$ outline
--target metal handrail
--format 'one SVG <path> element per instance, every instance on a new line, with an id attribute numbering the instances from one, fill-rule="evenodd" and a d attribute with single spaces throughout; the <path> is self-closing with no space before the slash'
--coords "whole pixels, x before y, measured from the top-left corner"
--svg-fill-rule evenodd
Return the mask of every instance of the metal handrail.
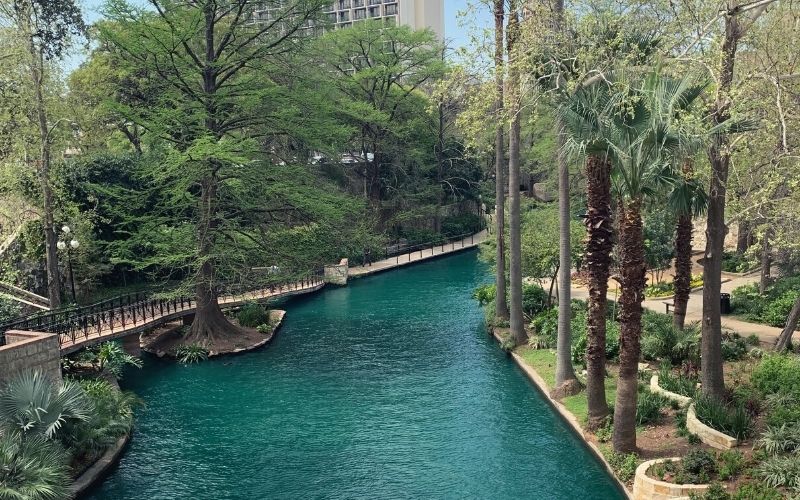
<path id="1" fill-rule="evenodd" d="M 0 346 L 5 342 L 5 332 L 13 329 L 28 330 L 59 334 L 60 345 L 83 338 L 87 339 L 93 336 L 111 335 L 134 327 L 138 328 L 153 323 L 162 318 L 171 318 L 187 314 L 196 307 L 196 299 L 190 296 L 168 297 L 150 297 L 138 292 L 132 294 L 128 294 L 88 306 L 58 310 L 42 315 L 33 315 L 0 325 Z M 287 292 L 315 287 L 325 282 L 320 272 L 315 273 L 304 275 L 297 280 L 287 280 L 267 285 L 228 284 L 218 287 L 218 296 L 223 307 L 230 302 L 240 302 L 250 297 L 254 300 L 267 298 Z"/>

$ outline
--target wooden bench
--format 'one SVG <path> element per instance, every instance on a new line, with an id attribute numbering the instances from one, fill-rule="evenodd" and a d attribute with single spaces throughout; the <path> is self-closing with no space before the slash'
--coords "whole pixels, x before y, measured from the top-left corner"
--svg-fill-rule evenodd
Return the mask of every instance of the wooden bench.
<path id="1" fill-rule="evenodd" d="M 668 301 L 666 301 L 662 303 L 665 305 L 666 309 L 666 314 L 671 314 L 671 309 L 674 309 L 674 302 Z"/>

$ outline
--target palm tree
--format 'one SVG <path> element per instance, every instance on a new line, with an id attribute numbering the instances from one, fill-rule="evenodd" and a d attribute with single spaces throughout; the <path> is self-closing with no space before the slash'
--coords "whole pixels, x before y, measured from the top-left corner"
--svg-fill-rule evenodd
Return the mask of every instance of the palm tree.
<path id="1" fill-rule="evenodd" d="M 694 179 L 693 162 L 688 156 L 683 162 L 682 169 L 682 175 L 673 187 L 669 199 L 669 205 L 678 217 L 676 225 L 674 245 L 675 257 L 673 325 L 678 329 L 684 329 L 686 312 L 691 288 L 691 259 L 693 224 L 692 219 L 704 212 L 707 202 L 707 196 L 701 184 Z"/>
<path id="2" fill-rule="evenodd" d="M 46 500 L 56 500 L 70 497 L 68 487 L 70 482 L 67 458 L 57 445 L 48 441 L 41 435 L 24 435 L 19 431 L 0 433 L 0 498 L 7 499 Z"/>
<path id="3" fill-rule="evenodd" d="M 586 157 L 586 169 L 587 213 L 585 219 L 587 230 L 585 257 L 585 266 L 588 271 L 589 299 L 588 303 L 586 364 L 587 368 L 588 425 L 591 430 L 603 425 L 609 413 L 605 392 L 605 374 L 606 312 L 609 272 L 613 242 L 613 223 L 611 207 L 611 160 L 608 154 L 609 146 L 604 115 L 611 102 L 612 95 L 606 82 L 599 81 L 592 85 L 580 89 L 564 101 L 558 111 L 559 121 L 564 125 L 568 140 L 564 146 L 568 151 L 583 153 Z"/>
<path id="4" fill-rule="evenodd" d="M 496 288 L 495 311 L 496 318 L 509 319 L 509 314 L 506 293 L 505 229 L 505 190 L 504 139 L 502 114 L 503 112 L 504 72 L 504 24 L 505 0 L 495 0 L 493 9 L 495 21 L 495 81 L 497 96 L 495 107 L 498 117 L 497 126 L 495 132 L 495 168 L 496 190 L 496 236 L 497 240 L 496 255 Z"/>
<path id="5" fill-rule="evenodd" d="M 510 323 L 511 335 L 517 345 L 524 343 L 527 337 L 525 333 L 522 300 L 521 224 L 520 213 L 520 131 L 521 127 L 520 112 L 520 73 L 517 66 L 520 62 L 516 58 L 520 51 L 517 46 L 520 33 L 519 22 L 518 4 L 517 0 L 511 0 L 510 14 L 508 27 L 507 48 L 509 59 L 508 100 L 509 104 L 508 109 L 511 122 L 509 144 L 509 200 L 510 264 L 509 268 L 510 300 Z"/>
<path id="6" fill-rule="evenodd" d="M 91 413 L 91 405 L 81 387 L 75 382 L 67 381 L 56 387 L 41 371 L 24 372 L 11 379 L 0 393 L 0 427 L 9 431 L 18 431 L 26 435 L 42 435 L 48 439 L 54 439 L 65 424 L 71 421 L 86 421 Z"/>
<path id="7" fill-rule="evenodd" d="M 666 78 L 655 72 L 647 76 L 638 88 L 619 93 L 614 107 L 610 109 L 613 136 L 611 142 L 616 172 L 617 189 L 620 194 L 619 248 L 620 270 L 618 279 L 621 285 L 619 304 L 620 338 L 620 361 L 614 415 L 613 446 L 616 452 L 630 452 L 636 450 L 636 433 L 635 429 L 638 385 L 638 366 L 640 351 L 642 306 L 646 276 L 643 235 L 642 210 L 645 197 L 653 193 L 657 185 L 675 182 L 671 159 L 678 155 L 688 138 L 672 124 L 678 111 L 686 111 L 698 98 L 708 85 L 691 75 L 678 79 Z"/>
<path id="8" fill-rule="evenodd" d="M 577 394 L 582 388 L 576 376 L 572 362 L 571 349 L 571 272 L 572 268 L 571 251 L 570 175 L 568 159 L 565 153 L 566 131 L 563 122 L 557 116 L 556 125 L 556 131 L 558 144 L 558 185 L 559 219 L 558 318 L 557 333 L 557 355 L 555 388 L 552 394 L 555 398 Z M 554 32 L 562 33 L 564 6 L 563 0 L 556 0 L 553 5 L 554 25 Z"/>

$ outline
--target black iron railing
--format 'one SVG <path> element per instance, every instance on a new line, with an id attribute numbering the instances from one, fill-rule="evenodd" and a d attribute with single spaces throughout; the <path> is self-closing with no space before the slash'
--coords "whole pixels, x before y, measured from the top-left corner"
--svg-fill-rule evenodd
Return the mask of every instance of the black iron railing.
<path id="1" fill-rule="evenodd" d="M 131 329 L 151 325 L 161 319 L 165 320 L 190 314 L 196 305 L 196 299 L 191 296 L 153 297 L 139 292 L 124 295 L 87 306 L 67 308 L 20 318 L 4 324 L 0 325 L 0 346 L 5 342 L 5 332 L 12 330 L 22 330 L 44 332 L 58 334 L 61 346 L 92 337 L 98 338 Z M 324 283 L 322 273 L 318 272 L 295 279 L 263 284 L 221 284 L 216 291 L 222 307 L 243 301 L 264 299 L 314 287 Z"/>

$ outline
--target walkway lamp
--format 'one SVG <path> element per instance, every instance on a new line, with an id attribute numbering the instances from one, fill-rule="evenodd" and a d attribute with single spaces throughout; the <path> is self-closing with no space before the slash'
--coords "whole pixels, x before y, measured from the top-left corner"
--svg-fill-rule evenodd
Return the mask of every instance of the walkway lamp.
<path id="1" fill-rule="evenodd" d="M 67 236 L 71 233 L 71 228 L 65 224 L 61 229 L 64 236 L 64 240 L 59 240 L 56 247 L 60 250 L 66 250 L 67 254 L 68 265 L 73 303 L 77 303 L 73 268 L 71 258 L 71 251 L 79 248 L 80 244 L 77 239 L 73 238 L 68 241 L 66 241 Z"/>

